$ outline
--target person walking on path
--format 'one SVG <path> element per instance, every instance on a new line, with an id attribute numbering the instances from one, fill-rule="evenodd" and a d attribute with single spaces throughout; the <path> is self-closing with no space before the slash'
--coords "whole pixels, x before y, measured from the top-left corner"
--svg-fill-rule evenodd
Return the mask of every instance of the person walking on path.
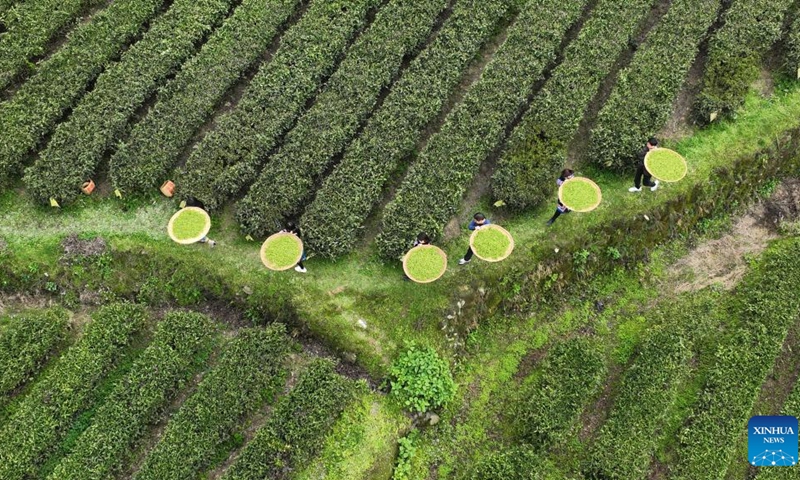
<path id="1" fill-rule="evenodd" d="M 302 239 L 301 234 L 299 227 L 293 222 L 288 222 L 283 230 L 281 230 L 281 233 L 290 233 L 298 237 Z M 297 272 L 306 274 L 307 270 L 304 266 L 303 262 L 307 259 L 304 249 L 301 254 L 301 258 L 298 263 L 294 268 Z"/>
<path id="2" fill-rule="evenodd" d="M 431 238 L 424 232 L 420 232 L 414 242 L 412 248 L 422 245 L 431 245 Z M 411 281 L 410 277 L 407 276 L 404 271 L 403 278 L 404 281 Z"/>
<path id="3" fill-rule="evenodd" d="M 645 147 L 637 154 L 637 169 L 634 181 L 634 187 L 628 188 L 630 193 L 641 192 L 642 185 L 649 187 L 651 191 L 656 191 L 659 183 L 658 180 L 652 181 L 651 175 L 647 170 L 644 164 L 644 159 L 648 152 L 654 149 L 658 146 L 658 140 L 654 137 L 650 137 L 647 142 Z"/>
<path id="4" fill-rule="evenodd" d="M 482 213 L 475 213 L 472 220 L 468 226 L 469 230 L 473 231 L 482 227 L 482 226 L 492 224 Z M 470 246 L 463 258 L 458 261 L 459 265 L 463 265 L 469 263 L 474 253 Z"/>
<path id="5" fill-rule="evenodd" d="M 558 204 L 554 214 L 546 223 L 547 226 L 551 226 L 560 215 L 563 214 L 569 213 L 571 210 L 562 203 L 560 199 L 558 199 Z M 564 169 L 561 173 L 560 177 L 557 180 L 557 186 L 560 187 L 565 181 L 569 179 L 574 178 L 574 171 L 570 169 Z"/>
<path id="6" fill-rule="evenodd" d="M 185 202 L 185 206 L 192 207 L 196 207 L 205 210 L 204 205 L 201 201 L 190 195 Z M 199 240 L 199 243 L 207 243 L 211 248 L 215 246 L 217 242 L 208 238 L 207 236 L 206 236 Z"/>

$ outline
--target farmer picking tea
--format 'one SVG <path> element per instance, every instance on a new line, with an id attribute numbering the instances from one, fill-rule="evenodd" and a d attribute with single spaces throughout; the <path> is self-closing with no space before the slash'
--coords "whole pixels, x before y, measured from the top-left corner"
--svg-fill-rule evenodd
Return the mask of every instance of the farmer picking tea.
<path id="1" fill-rule="evenodd" d="M 570 212 L 570 209 L 565 206 L 559 198 L 558 200 L 558 204 L 554 214 L 545 224 L 550 227 L 561 214 L 565 214 Z M 574 178 L 574 171 L 570 169 L 564 169 L 561 173 L 560 177 L 557 180 L 557 186 L 560 187 L 566 180 Z"/>
<path id="2" fill-rule="evenodd" d="M 482 227 L 482 226 L 492 224 L 482 213 L 474 213 L 473 219 L 470 223 L 468 227 L 470 231 L 473 231 Z M 474 254 L 474 252 L 470 246 L 463 258 L 459 260 L 459 265 L 463 265 L 470 262 Z"/>
<path id="3" fill-rule="evenodd" d="M 637 155 L 637 169 L 634 181 L 634 187 L 629 188 L 629 192 L 641 192 L 642 183 L 652 191 L 656 191 L 658 187 L 658 180 L 652 182 L 652 177 L 649 171 L 646 169 L 644 160 L 647 154 L 658 146 L 658 140 L 654 137 L 650 137 L 645 146 Z"/>

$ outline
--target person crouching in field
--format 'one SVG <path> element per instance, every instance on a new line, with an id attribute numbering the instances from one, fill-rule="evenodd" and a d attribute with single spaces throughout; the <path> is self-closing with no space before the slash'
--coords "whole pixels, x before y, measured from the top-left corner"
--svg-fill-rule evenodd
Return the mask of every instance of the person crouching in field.
<path id="1" fill-rule="evenodd" d="M 475 213 L 472 220 L 468 226 L 469 230 L 473 231 L 491 223 L 482 213 Z M 458 261 L 459 265 L 463 265 L 470 262 L 474 252 L 470 246 L 463 258 Z"/>
<path id="2" fill-rule="evenodd" d="M 654 149 L 658 146 L 658 140 L 654 137 L 650 137 L 647 142 L 645 147 L 637 154 L 637 169 L 634 181 L 634 187 L 629 188 L 629 192 L 641 192 L 642 178 L 644 186 L 650 187 L 650 191 L 656 191 L 659 183 L 657 179 L 654 183 L 650 174 L 647 170 L 644 163 L 644 159 L 648 152 Z"/>
<path id="3" fill-rule="evenodd" d="M 546 223 L 547 226 L 551 226 L 560 215 L 568 213 L 572 210 L 568 209 L 558 198 L 558 204 L 554 214 Z M 561 173 L 560 177 L 557 180 L 557 186 L 560 187 L 565 181 L 569 179 L 574 178 L 574 171 L 570 169 L 564 169 Z"/>
<path id="4" fill-rule="evenodd" d="M 289 233 L 293 234 L 302 239 L 300 229 L 295 223 L 291 222 L 287 222 L 284 229 L 280 231 L 283 233 Z M 306 255 L 304 249 L 303 249 L 300 260 L 294 268 L 296 272 L 302 273 L 306 273 L 307 269 L 305 268 L 303 263 L 306 259 Z"/>

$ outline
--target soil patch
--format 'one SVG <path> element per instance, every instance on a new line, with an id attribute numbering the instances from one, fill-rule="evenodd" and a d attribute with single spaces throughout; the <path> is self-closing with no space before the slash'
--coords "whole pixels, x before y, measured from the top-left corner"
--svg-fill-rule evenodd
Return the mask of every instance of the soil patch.
<path id="1" fill-rule="evenodd" d="M 672 266 L 668 276 L 676 282 L 675 293 L 698 290 L 716 283 L 729 290 L 742 278 L 748 267 L 747 257 L 760 254 L 768 245 L 771 240 L 778 238 L 777 230 L 782 222 L 800 218 L 800 179 L 789 179 L 778 186 L 770 199 L 754 206 L 743 216 L 737 220 L 729 233 L 718 239 L 711 240 L 700 245 Z"/>
<path id="2" fill-rule="evenodd" d="M 612 403 L 613 397 L 613 389 L 619 380 L 623 370 L 623 366 L 615 365 L 609 370 L 605 385 L 599 397 L 587 408 L 583 410 L 578 424 L 582 426 L 579 435 L 579 439 L 584 443 L 593 437 L 598 429 L 605 421 Z"/>
<path id="3" fill-rule="evenodd" d="M 98 236 L 90 240 L 81 240 L 76 233 L 72 233 L 62 240 L 61 244 L 65 257 L 70 258 L 78 256 L 99 256 L 106 252 L 107 248 L 107 244 L 104 238 Z"/>

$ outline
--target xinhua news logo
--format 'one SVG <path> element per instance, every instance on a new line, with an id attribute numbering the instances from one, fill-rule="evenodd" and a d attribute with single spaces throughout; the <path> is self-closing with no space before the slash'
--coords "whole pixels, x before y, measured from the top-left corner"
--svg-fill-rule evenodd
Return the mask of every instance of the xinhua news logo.
<path id="1" fill-rule="evenodd" d="M 775 467 L 796 466 L 798 461 L 798 419 L 792 416 L 753 416 L 748 423 L 748 460 L 752 466 Z"/>

